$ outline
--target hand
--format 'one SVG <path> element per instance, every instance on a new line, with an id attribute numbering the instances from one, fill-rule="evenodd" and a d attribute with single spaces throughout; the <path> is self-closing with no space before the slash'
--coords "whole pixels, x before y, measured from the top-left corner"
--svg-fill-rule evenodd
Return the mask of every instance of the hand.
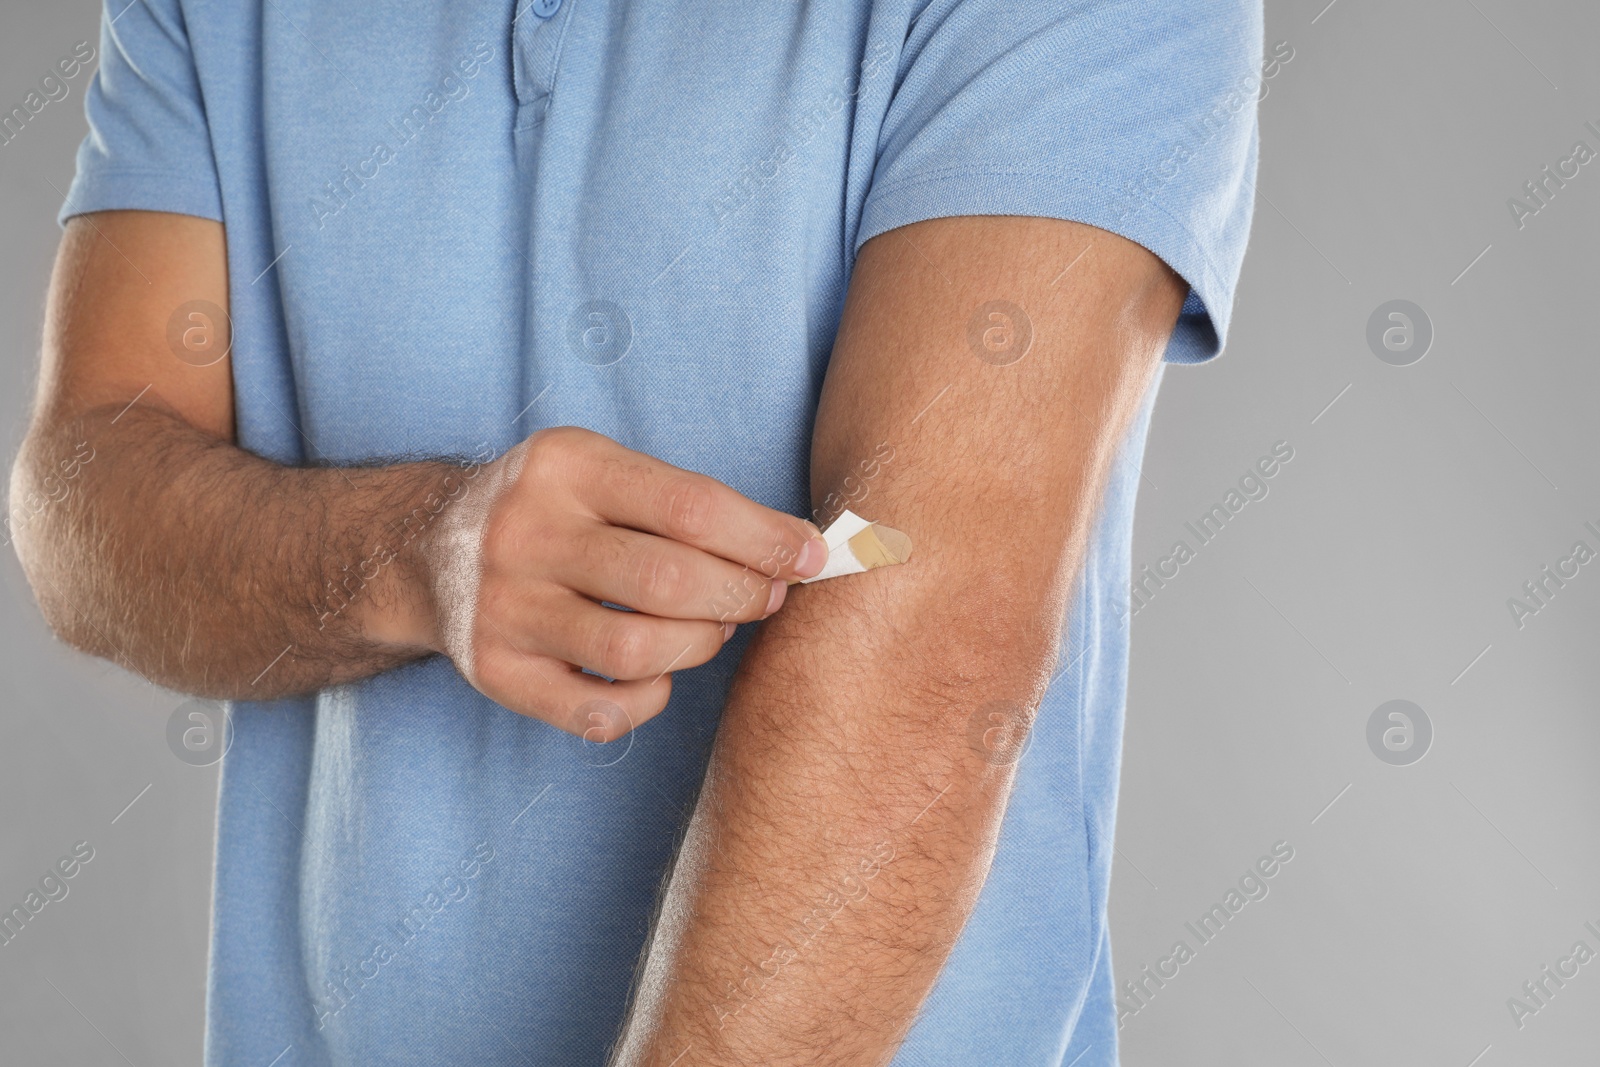
<path id="1" fill-rule="evenodd" d="M 611 741 L 662 711 L 671 693 L 670 673 L 711 660 L 740 623 L 766 618 L 782 606 L 788 581 L 817 574 L 826 563 L 827 547 L 811 523 L 761 506 L 712 478 L 677 468 L 586 430 L 568 427 L 540 431 L 478 473 L 470 490 L 446 510 L 423 551 L 432 592 L 432 630 L 426 644 L 449 656 L 474 687 L 504 706 L 595 742 Z M 602 601 L 633 609 L 624 612 L 603 606 Z"/>

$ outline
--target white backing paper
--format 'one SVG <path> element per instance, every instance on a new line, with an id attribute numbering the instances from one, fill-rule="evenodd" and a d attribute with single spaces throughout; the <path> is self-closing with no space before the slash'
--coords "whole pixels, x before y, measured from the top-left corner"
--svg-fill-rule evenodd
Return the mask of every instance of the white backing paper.
<path id="1" fill-rule="evenodd" d="M 802 580 L 802 584 L 818 581 L 847 574 L 862 573 L 867 569 L 850 549 L 849 542 L 851 538 L 873 524 L 846 509 L 822 534 L 829 550 L 828 560 L 823 570 L 813 577 Z"/>

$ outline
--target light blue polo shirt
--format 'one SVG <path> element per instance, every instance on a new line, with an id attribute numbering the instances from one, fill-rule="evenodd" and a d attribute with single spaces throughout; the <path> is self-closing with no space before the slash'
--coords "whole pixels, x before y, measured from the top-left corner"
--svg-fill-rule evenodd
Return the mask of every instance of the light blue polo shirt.
<path id="1" fill-rule="evenodd" d="M 1255 0 L 482 0 L 108 0 L 101 67 L 86 101 L 91 127 L 63 213 L 146 208 L 223 220 L 227 229 L 238 431 L 243 447 L 288 464 L 497 455 L 538 428 L 574 423 L 723 481 L 768 506 L 807 515 L 809 433 L 856 252 L 872 235 L 928 217 L 1002 213 L 1080 220 L 1124 235 L 1162 256 L 1192 287 L 1167 360 L 1197 362 L 1219 350 L 1246 240 L 1254 175 L 1262 16 Z M 677 674 L 671 707 L 619 745 L 595 747 L 492 704 L 438 657 L 306 699 L 238 704 L 220 800 L 206 1056 L 217 1067 L 497 1064 L 600 1065 L 618 1030 L 663 873 L 694 797 L 746 632 L 710 664 Z M 997 858 L 976 910 L 895 1064 L 1110 1065 L 1117 1059 L 1106 911 L 1125 684 L 1130 531 L 1145 419 L 1122 449 L 1069 620 L 1067 645 L 1021 766 Z"/>

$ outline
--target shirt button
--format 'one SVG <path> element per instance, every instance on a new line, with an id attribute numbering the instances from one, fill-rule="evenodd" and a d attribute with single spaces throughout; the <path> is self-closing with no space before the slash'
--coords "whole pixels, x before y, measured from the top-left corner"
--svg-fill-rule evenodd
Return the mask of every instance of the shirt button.
<path id="1" fill-rule="evenodd" d="M 563 0 L 532 0 L 531 8 L 533 13 L 540 18 L 551 18 L 559 9 Z"/>

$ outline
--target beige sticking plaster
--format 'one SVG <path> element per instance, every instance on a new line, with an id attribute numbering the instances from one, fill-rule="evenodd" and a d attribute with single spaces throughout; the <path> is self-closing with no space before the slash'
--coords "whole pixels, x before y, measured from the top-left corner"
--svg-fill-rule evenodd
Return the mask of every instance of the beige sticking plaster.
<path id="1" fill-rule="evenodd" d="M 911 554 L 911 542 L 909 537 L 901 531 L 875 523 L 854 536 L 848 542 L 851 551 L 867 570 L 905 563 Z"/>
<path id="2" fill-rule="evenodd" d="M 822 534 L 829 548 L 829 557 L 823 570 L 817 575 L 801 581 L 808 583 L 848 574 L 860 573 L 881 567 L 904 563 L 911 554 L 911 540 L 906 534 L 892 528 L 870 522 L 846 510 Z"/>

